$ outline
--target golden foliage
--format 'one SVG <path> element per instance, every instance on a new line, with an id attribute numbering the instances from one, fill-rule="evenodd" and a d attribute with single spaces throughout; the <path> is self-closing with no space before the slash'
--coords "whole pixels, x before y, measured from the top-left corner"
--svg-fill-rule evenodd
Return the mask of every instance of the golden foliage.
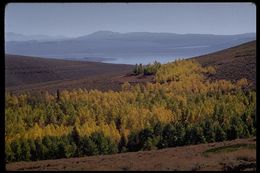
<path id="1" fill-rule="evenodd" d="M 186 60 L 178 60 L 173 63 L 163 64 L 158 70 L 155 76 L 156 83 L 141 84 L 133 85 L 126 83 L 122 86 L 122 90 L 118 92 L 111 91 L 107 92 L 103 92 L 96 90 L 91 90 L 81 89 L 70 91 L 63 90 L 60 94 L 60 100 L 57 104 L 55 96 L 48 93 L 44 93 L 44 101 L 40 101 L 33 106 L 28 100 L 32 97 L 26 94 L 17 96 L 7 93 L 5 103 L 5 138 L 7 142 L 20 138 L 32 139 L 41 138 L 45 136 L 60 136 L 68 134 L 72 131 L 73 127 L 77 126 L 80 136 L 89 136 L 94 132 L 103 132 L 104 135 L 119 143 L 121 136 L 126 136 L 133 132 L 152 127 L 159 122 L 163 124 L 180 120 L 188 122 L 197 122 L 204 118 L 214 116 L 215 106 L 224 105 L 223 115 L 227 118 L 233 114 L 241 116 L 250 109 L 255 109 L 256 104 L 255 91 L 247 95 L 240 89 L 248 84 L 247 79 L 242 79 L 235 84 L 226 80 L 209 81 L 204 77 L 203 73 L 215 73 L 214 68 L 210 67 L 203 68 L 201 65 L 194 61 Z M 229 91 L 237 91 L 232 93 Z"/>

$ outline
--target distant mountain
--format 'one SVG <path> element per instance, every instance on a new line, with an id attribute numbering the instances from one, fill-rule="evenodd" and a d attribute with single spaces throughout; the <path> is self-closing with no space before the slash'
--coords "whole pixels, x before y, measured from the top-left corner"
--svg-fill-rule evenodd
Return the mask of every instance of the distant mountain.
<path id="1" fill-rule="evenodd" d="M 25 35 L 12 32 L 7 32 L 5 35 L 5 40 L 8 41 L 33 41 L 31 40 L 40 41 L 48 41 L 61 40 L 68 39 L 67 37 L 61 36 L 56 36 L 40 35 Z"/>
<path id="2" fill-rule="evenodd" d="M 213 52 L 234 46 L 256 39 L 256 33 L 250 33 L 234 35 L 221 35 L 199 34 L 185 34 L 163 33 L 136 32 L 126 33 L 120 33 L 108 31 L 99 31 L 85 36 L 63 40 L 44 41 L 40 42 L 34 41 L 6 41 L 6 53 L 13 54 L 31 56 L 36 56 L 54 58 L 76 58 L 93 57 L 121 59 L 120 64 L 132 60 L 135 58 L 156 57 L 189 57 L 201 55 Z"/>
<path id="3" fill-rule="evenodd" d="M 121 34 L 117 32 L 107 31 L 98 31 L 96 32 L 95 32 L 91 34 L 83 36 L 77 37 L 76 40 L 83 40 L 96 39 L 100 39 L 109 38 L 116 37 Z"/>

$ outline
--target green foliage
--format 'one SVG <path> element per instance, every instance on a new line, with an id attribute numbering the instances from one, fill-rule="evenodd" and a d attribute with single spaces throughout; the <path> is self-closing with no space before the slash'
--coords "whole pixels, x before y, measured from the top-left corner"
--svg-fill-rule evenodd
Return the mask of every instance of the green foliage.
<path id="1" fill-rule="evenodd" d="M 127 140 L 125 136 L 123 134 L 123 137 L 122 135 L 118 145 L 118 151 L 121 153 L 128 151 L 127 150 L 126 146 L 127 148 Z"/>
<path id="2" fill-rule="evenodd" d="M 5 144 L 5 160 L 7 161 L 11 161 L 15 160 L 14 152 L 13 152 L 11 147 L 10 144 L 6 143 Z"/>
<path id="3" fill-rule="evenodd" d="M 176 145 L 177 138 L 176 134 L 176 130 L 173 124 L 169 124 L 165 126 L 163 130 L 162 139 L 161 143 L 160 144 L 160 148 L 171 147 L 177 146 Z"/>
<path id="4" fill-rule="evenodd" d="M 17 161 L 22 160 L 22 151 L 21 146 L 19 142 L 20 141 L 13 141 L 15 142 L 11 143 L 11 150 L 13 153 L 13 159 L 15 159 L 11 161 Z"/>
<path id="5" fill-rule="evenodd" d="M 77 147 L 75 143 L 71 143 L 73 144 L 66 145 L 65 148 L 65 156 L 68 158 L 75 156 L 75 154 L 74 154 L 77 149 Z"/>
<path id="6" fill-rule="evenodd" d="M 72 132 L 71 135 L 72 138 L 76 145 L 79 146 L 80 144 L 80 135 L 78 129 L 75 127 L 74 127 Z"/>
<path id="7" fill-rule="evenodd" d="M 27 140 L 22 139 L 21 141 L 20 139 L 21 149 L 21 158 L 20 159 L 22 160 L 29 161 L 31 156 L 30 152 L 30 148 L 29 144 Z"/>
<path id="8" fill-rule="evenodd" d="M 136 64 L 133 70 L 133 73 L 136 75 L 142 74 L 145 75 L 155 75 L 160 67 L 161 67 L 161 64 L 158 62 L 156 60 L 153 64 L 149 64 L 145 66 L 144 66 L 141 64 L 137 65 L 139 64 Z"/>
<path id="9" fill-rule="evenodd" d="M 148 137 L 144 143 L 143 142 L 142 150 L 153 150 L 158 148 L 156 147 L 159 142 L 157 138 Z"/>
<path id="10" fill-rule="evenodd" d="M 203 130 L 203 133 L 207 142 L 215 142 L 216 135 L 214 131 L 214 128 L 213 123 L 214 123 L 212 119 L 206 119 L 203 124 L 202 126 Z"/>
<path id="11" fill-rule="evenodd" d="M 48 152 L 47 154 L 47 150 L 48 150 L 46 146 L 42 144 L 42 140 L 39 138 L 38 137 L 35 141 L 36 155 L 37 160 L 44 160 L 47 156 Z"/>
<path id="12" fill-rule="evenodd" d="M 143 74 L 144 72 L 144 68 L 142 64 L 141 63 L 138 65 L 136 64 L 134 68 L 133 73 L 136 75 Z"/>
<path id="13" fill-rule="evenodd" d="M 142 150 L 150 150 L 154 147 L 153 146 L 156 146 L 156 144 L 154 145 L 153 142 L 154 144 L 153 137 L 153 131 L 151 129 L 147 128 L 143 129 L 140 133 L 139 131 L 139 146 L 141 149 Z"/>
<path id="14" fill-rule="evenodd" d="M 127 147 L 128 151 L 132 152 L 135 151 L 139 151 L 141 148 L 139 144 L 139 137 L 137 133 L 133 132 L 128 136 L 128 140 Z"/>
<path id="15" fill-rule="evenodd" d="M 201 126 L 197 124 L 193 124 L 189 126 L 188 126 L 185 136 L 185 140 L 186 144 L 191 145 L 189 144 L 194 144 L 205 143 L 206 141 L 205 137 L 203 133 L 203 130 Z"/>
<path id="16" fill-rule="evenodd" d="M 98 132 L 93 133 L 90 137 L 91 139 L 94 143 L 95 143 L 98 149 L 100 155 L 101 154 L 110 154 L 117 153 L 118 151 L 118 149 L 116 143 L 112 141 L 108 138 L 103 135 L 105 134 Z"/>
<path id="17" fill-rule="evenodd" d="M 161 66 L 162 65 L 158 62 L 156 61 L 152 64 L 147 64 L 149 65 L 145 66 L 144 71 L 144 75 L 155 75 Z"/>
<path id="18" fill-rule="evenodd" d="M 99 153 L 96 143 L 90 138 L 86 136 L 85 136 L 81 138 L 81 142 L 80 147 L 81 154 L 79 155 L 83 156 L 87 156 L 96 155 Z"/>
<path id="19" fill-rule="evenodd" d="M 35 144 L 34 140 L 30 139 L 28 141 L 30 149 L 30 153 L 31 157 L 30 160 L 34 161 L 37 160 L 37 155 L 36 151 L 37 153 Z"/>
<path id="20" fill-rule="evenodd" d="M 241 119 L 240 118 L 236 116 L 232 116 L 229 124 L 229 128 L 227 130 L 227 138 L 228 140 L 232 140 L 243 136 L 243 128 L 242 124 L 243 124 Z"/>
<path id="21" fill-rule="evenodd" d="M 215 141 L 218 142 L 220 142 L 226 140 L 226 134 L 222 127 L 218 124 L 220 123 L 216 123 L 215 122 L 214 127 Z"/>

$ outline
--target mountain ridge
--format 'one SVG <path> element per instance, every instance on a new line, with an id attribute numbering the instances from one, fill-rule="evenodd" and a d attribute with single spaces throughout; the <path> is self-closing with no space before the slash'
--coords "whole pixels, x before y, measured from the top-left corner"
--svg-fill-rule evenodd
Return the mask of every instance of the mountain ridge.
<path id="1" fill-rule="evenodd" d="M 71 39 L 48 41 L 44 41 L 6 42 L 5 47 L 5 52 L 8 54 L 12 54 L 28 56 L 36 56 L 49 58 L 72 59 L 78 59 L 88 57 L 96 57 L 112 59 L 116 59 L 116 61 L 112 61 L 109 63 L 124 63 L 128 64 L 133 62 L 146 64 L 145 60 L 141 59 L 149 59 L 148 57 L 164 58 L 164 61 L 173 60 L 172 57 L 177 58 L 187 58 L 201 55 L 217 51 L 251 41 L 256 39 L 255 34 L 249 33 L 250 34 L 230 35 L 226 36 L 214 35 L 179 34 L 157 33 L 142 33 L 144 32 L 126 33 L 123 34 L 114 32 L 101 31 L 85 36 Z M 139 60 L 135 58 L 140 56 Z"/>
<path id="2" fill-rule="evenodd" d="M 12 32 L 6 32 L 5 35 L 5 41 L 9 42 L 10 41 L 33 41 L 31 40 L 38 41 L 46 41 L 57 40 L 61 40 L 68 39 L 68 37 L 62 36 L 61 35 L 53 36 L 42 34 L 38 34 L 28 35 Z"/>

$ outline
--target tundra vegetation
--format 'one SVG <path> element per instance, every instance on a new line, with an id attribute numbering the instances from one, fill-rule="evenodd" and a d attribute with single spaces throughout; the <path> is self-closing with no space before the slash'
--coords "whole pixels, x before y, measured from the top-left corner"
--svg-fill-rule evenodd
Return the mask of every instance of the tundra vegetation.
<path id="1" fill-rule="evenodd" d="M 164 64 L 154 63 L 144 68 L 137 65 L 139 73 L 154 74 L 155 82 L 151 83 L 131 85 L 127 83 L 123 83 L 121 91 L 117 92 L 113 91 L 103 92 L 96 90 L 75 89 L 71 91 L 63 90 L 53 95 L 46 92 L 37 94 L 27 93 L 16 95 L 6 92 L 5 99 L 5 160 L 9 162 L 77 157 L 94 155 L 157 149 L 218 141 L 230 140 L 252 136 L 256 135 L 256 91 L 246 89 L 249 83 L 245 78 L 238 81 L 218 80 L 209 80 L 206 76 L 215 72 L 214 67 L 203 67 L 194 60 L 176 60 L 175 62 Z"/>

